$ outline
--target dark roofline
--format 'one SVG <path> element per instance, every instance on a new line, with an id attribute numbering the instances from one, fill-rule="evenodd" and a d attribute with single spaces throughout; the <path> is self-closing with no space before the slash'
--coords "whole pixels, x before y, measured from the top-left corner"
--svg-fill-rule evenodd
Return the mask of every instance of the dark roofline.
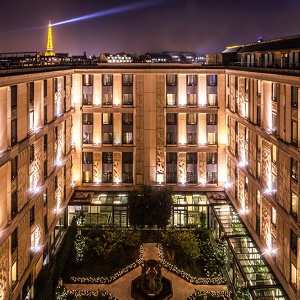
<path id="1" fill-rule="evenodd" d="M 266 51 L 279 50 L 296 49 L 300 49 L 300 35 L 294 35 L 296 36 L 291 36 L 280 38 L 263 41 L 252 43 L 237 45 L 227 46 L 225 50 L 221 52 L 223 53 L 240 53 L 262 51 L 260 52 Z"/>

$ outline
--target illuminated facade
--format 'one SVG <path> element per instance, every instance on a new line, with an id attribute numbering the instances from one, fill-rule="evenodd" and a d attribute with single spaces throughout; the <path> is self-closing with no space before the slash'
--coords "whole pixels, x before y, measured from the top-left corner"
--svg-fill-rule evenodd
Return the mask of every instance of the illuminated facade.
<path id="1" fill-rule="evenodd" d="M 1 125 L 0 144 L 0 187 L 0 294 L 3 299 L 34 299 L 34 281 L 44 264 L 51 262 L 70 219 L 83 202 L 89 205 L 87 212 L 91 223 L 128 226 L 125 210 L 113 208 L 113 213 L 102 214 L 103 210 L 98 204 L 121 205 L 128 189 L 136 185 L 173 186 L 177 205 L 173 212 L 171 223 L 175 226 L 184 226 L 195 221 L 195 206 L 208 205 L 218 221 L 209 220 L 215 237 L 225 236 L 233 252 L 244 246 L 242 254 L 245 261 L 267 261 L 289 297 L 277 299 L 296 299 L 300 297 L 299 276 L 300 269 L 299 246 L 299 200 L 298 167 L 299 161 L 298 140 L 298 103 L 299 75 L 293 70 L 257 66 L 243 65 L 252 54 L 236 52 L 235 66 L 200 66 L 196 64 L 105 64 L 99 67 L 62 69 L 53 67 L 51 71 L 40 68 L 39 72 L 11 75 L 2 74 L 0 84 Z M 261 286 L 250 264 L 242 271 L 253 276 L 240 281 L 243 287 L 252 289 L 252 299 L 261 299 L 269 285 Z M 236 220 L 243 220 L 246 226 L 234 230 L 230 231 L 227 226 L 235 224 Z M 235 253 L 236 270 L 243 265 L 239 255 Z M 184 216 L 179 204 L 190 206 Z M 225 191 L 231 203 L 223 205 Z M 235 271 L 229 265 L 234 280 L 238 281 Z M 281 52 L 273 53 L 274 63 Z M 297 52 L 289 57 L 299 57 Z M 276 290 L 271 296 L 278 295 Z"/>

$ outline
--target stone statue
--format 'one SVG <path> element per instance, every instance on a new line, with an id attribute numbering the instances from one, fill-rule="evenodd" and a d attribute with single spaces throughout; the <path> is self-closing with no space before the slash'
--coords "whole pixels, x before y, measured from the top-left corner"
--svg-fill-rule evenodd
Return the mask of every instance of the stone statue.
<path id="1" fill-rule="evenodd" d="M 161 281 L 162 277 L 162 272 L 161 270 L 162 266 L 159 261 L 153 260 L 147 260 L 140 266 L 142 266 L 141 277 L 141 288 L 143 292 L 149 295 L 151 294 L 158 295 L 162 290 L 163 285 Z"/>

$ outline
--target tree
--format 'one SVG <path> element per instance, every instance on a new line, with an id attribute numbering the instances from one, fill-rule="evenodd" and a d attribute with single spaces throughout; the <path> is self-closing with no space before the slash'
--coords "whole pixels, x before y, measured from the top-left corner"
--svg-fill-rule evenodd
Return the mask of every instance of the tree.
<path id="1" fill-rule="evenodd" d="M 171 193 L 171 189 L 167 187 L 163 187 L 155 188 L 147 185 L 143 185 L 130 191 L 128 197 L 128 207 L 129 221 L 132 226 L 137 227 L 143 228 L 147 226 L 151 228 L 155 226 L 159 228 L 164 228 L 168 225 L 171 214 L 171 210 L 173 203 L 173 201 Z"/>

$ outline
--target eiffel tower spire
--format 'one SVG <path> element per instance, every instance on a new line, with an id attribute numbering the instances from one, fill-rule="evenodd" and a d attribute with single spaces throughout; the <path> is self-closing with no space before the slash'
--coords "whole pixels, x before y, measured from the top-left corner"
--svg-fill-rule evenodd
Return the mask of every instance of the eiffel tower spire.
<path id="1" fill-rule="evenodd" d="M 46 49 L 45 56 L 55 56 L 55 53 L 53 49 L 52 34 L 52 26 L 50 21 L 49 20 L 48 31 L 47 47 Z"/>

